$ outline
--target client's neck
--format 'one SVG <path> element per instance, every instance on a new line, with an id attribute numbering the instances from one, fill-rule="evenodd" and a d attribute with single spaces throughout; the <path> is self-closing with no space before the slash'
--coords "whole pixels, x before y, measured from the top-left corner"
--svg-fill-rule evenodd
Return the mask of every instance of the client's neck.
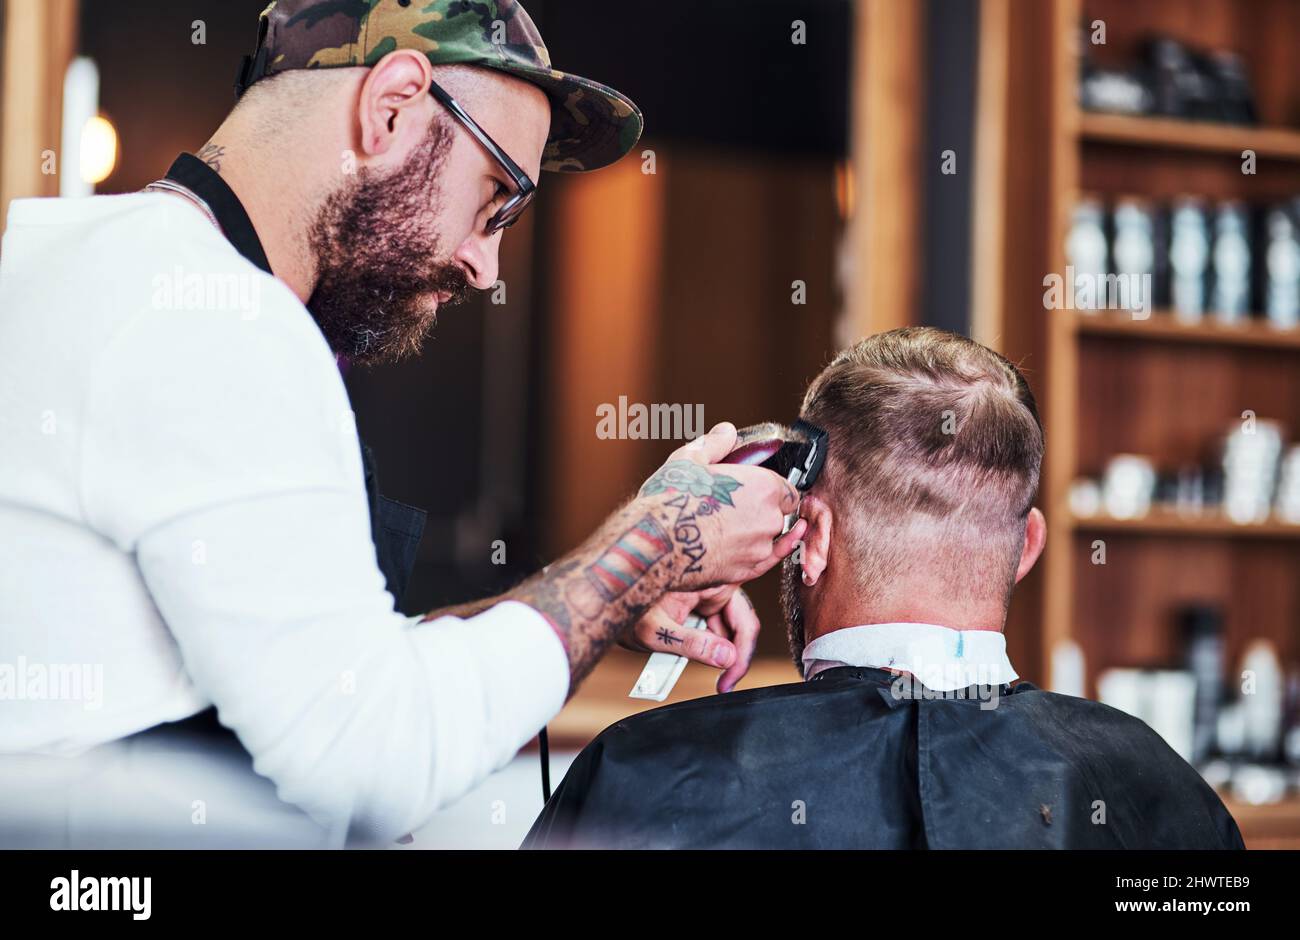
<path id="1" fill-rule="evenodd" d="M 837 591 L 830 583 L 805 592 L 805 642 L 839 629 L 869 624 L 898 623 L 927 623 L 959 630 L 976 630 L 1003 631 L 1007 609 L 998 598 L 976 599 L 956 596 L 950 591 L 933 583 L 917 583 L 909 579 L 908 583 L 893 586 L 885 595 L 861 597 L 849 592 Z"/>

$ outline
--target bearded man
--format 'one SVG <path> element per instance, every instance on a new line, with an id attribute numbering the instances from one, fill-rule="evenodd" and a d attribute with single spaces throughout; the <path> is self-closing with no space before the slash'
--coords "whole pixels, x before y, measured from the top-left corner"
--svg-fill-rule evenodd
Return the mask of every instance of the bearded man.
<path id="1" fill-rule="evenodd" d="M 378 496 L 336 360 L 381 364 L 415 353 L 441 308 L 496 282 L 500 238 L 536 196 L 539 171 L 590 171 L 621 158 L 640 136 L 641 113 L 609 87 L 553 69 L 535 24 L 515 1 L 278 0 L 261 15 L 256 49 L 239 74 L 240 101 L 206 144 L 142 193 L 75 200 L 16 200 L 10 209 L 0 277 L 0 663 L 22 691 L 0 700 L 0 845 L 337 845 L 398 839 L 502 766 L 551 719 L 615 640 L 681 653 L 685 635 L 662 638 L 641 621 L 665 596 L 700 598 L 717 632 L 691 636 L 687 655 L 721 669 L 724 692 L 748 669 L 758 623 L 736 586 L 777 564 L 803 533 L 781 529 L 799 494 L 775 474 L 757 467 L 715 467 L 736 442 L 727 423 L 672 454 L 660 473 L 690 480 L 694 499 L 718 486 L 731 497 L 683 542 L 672 524 L 677 491 L 657 484 L 616 511 L 585 544 L 505 595 L 411 621 L 396 611 L 423 524 L 422 514 Z M 234 733 L 214 762 L 157 728 L 204 720 Z M 50 675 L 84 682 L 52 693 Z"/>

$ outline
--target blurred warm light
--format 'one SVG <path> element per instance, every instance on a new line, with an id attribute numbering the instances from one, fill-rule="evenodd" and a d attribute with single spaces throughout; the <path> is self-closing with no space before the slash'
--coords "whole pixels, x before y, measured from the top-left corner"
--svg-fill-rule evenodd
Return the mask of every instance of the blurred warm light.
<path id="1" fill-rule="evenodd" d="M 838 213 L 841 220 L 847 221 L 852 215 L 854 209 L 855 197 L 854 177 L 852 164 L 846 160 L 835 164 L 835 194 Z"/>
<path id="2" fill-rule="evenodd" d="M 117 163 L 118 151 L 118 139 L 116 129 L 108 119 L 99 115 L 88 118 L 82 128 L 80 147 L 80 173 L 82 180 L 93 185 L 102 182 L 110 175 Z"/>

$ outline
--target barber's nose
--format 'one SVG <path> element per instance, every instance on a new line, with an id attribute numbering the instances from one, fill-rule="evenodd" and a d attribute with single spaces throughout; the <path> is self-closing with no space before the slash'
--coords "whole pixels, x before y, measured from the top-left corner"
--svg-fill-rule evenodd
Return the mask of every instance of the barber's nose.
<path id="1" fill-rule="evenodd" d="M 477 289 L 484 290 L 491 288 L 496 282 L 498 274 L 498 248 L 500 241 L 500 232 L 489 236 L 482 233 L 472 235 L 464 240 L 455 253 L 454 258 L 465 266 L 470 284 Z"/>

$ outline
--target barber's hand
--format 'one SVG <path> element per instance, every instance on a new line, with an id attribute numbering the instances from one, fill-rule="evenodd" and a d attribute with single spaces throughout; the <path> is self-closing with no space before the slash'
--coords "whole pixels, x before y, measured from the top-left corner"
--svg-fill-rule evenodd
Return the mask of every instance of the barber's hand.
<path id="1" fill-rule="evenodd" d="M 676 592 L 667 594 L 633 627 L 619 641 L 625 648 L 642 652 L 668 652 L 723 670 L 717 684 L 717 692 L 729 692 L 747 672 L 752 660 L 760 627 L 756 612 L 742 589 L 735 585 L 727 585 L 702 592 Z M 683 626 L 688 616 L 693 613 L 706 619 L 707 629 L 694 631 Z"/>
<path id="2" fill-rule="evenodd" d="M 673 452 L 668 461 L 642 486 L 639 497 L 672 541 L 675 565 L 669 591 L 691 592 L 744 583 L 766 572 L 793 551 L 808 526 L 802 518 L 783 536 L 784 516 L 795 511 L 801 498 L 796 488 L 771 470 L 751 465 L 718 464 L 736 445 L 736 428 L 725 421 L 706 434 Z"/>

